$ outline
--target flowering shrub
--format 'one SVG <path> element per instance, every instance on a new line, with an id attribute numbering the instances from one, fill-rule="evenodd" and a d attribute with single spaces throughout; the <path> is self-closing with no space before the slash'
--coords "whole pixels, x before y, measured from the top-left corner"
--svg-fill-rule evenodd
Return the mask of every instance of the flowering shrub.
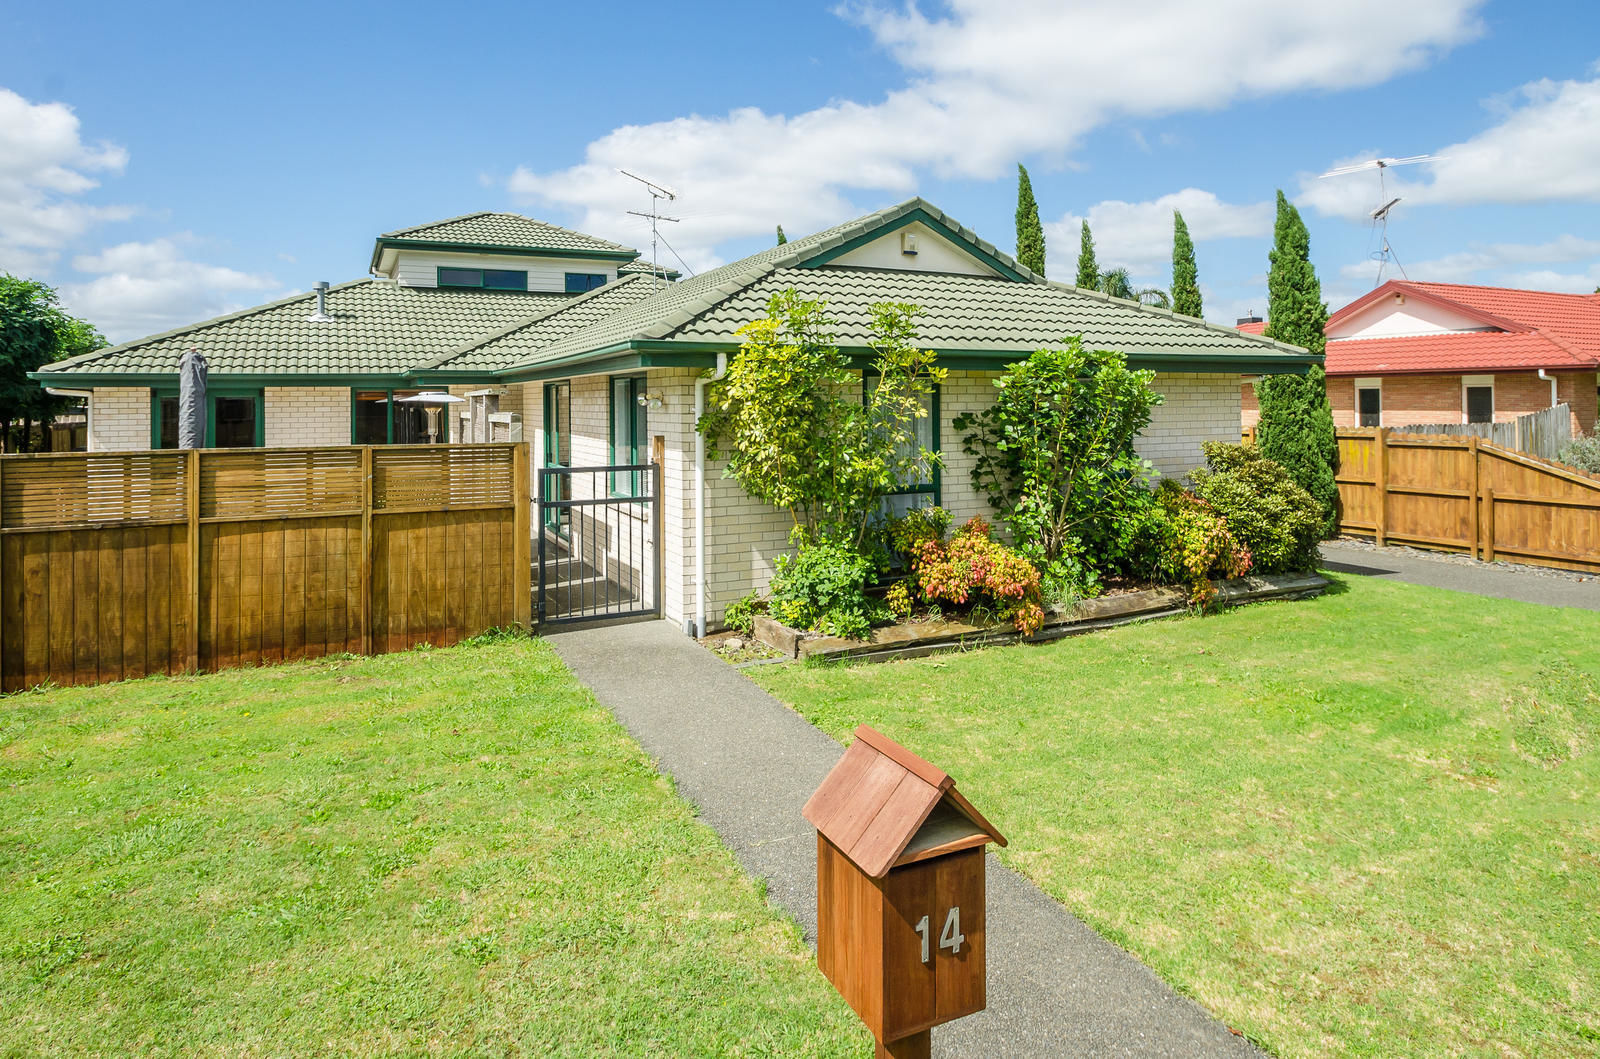
<path id="1" fill-rule="evenodd" d="M 891 614 L 896 620 L 903 621 L 910 617 L 914 609 L 914 602 L 910 591 L 905 581 L 898 581 L 888 589 L 885 598 L 885 602 Z"/>
<path id="2" fill-rule="evenodd" d="M 950 523 L 950 514 L 940 506 L 913 509 L 900 516 L 887 520 L 884 526 L 884 534 L 889 548 L 909 566 L 914 566 L 919 557 L 924 544 L 930 541 L 942 541 Z"/>
<path id="3" fill-rule="evenodd" d="M 1038 631 L 1045 620 L 1040 591 L 1040 574 L 1036 567 L 1019 553 L 991 539 L 991 527 L 981 518 L 970 519 L 946 544 L 935 540 L 925 541 L 914 568 L 923 596 L 930 602 L 944 601 L 957 604 L 986 605 L 999 620 L 1011 622 L 1024 635 Z"/>
<path id="4" fill-rule="evenodd" d="M 1163 578 L 1189 586 L 1191 604 L 1202 608 L 1217 595 L 1212 577 L 1229 578 L 1241 576 L 1250 570 L 1252 562 L 1251 552 L 1237 541 L 1229 530 L 1225 519 L 1208 504 L 1191 493 L 1165 482 L 1159 495 L 1164 517 L 1157 531 L 1157 571 Z"/>

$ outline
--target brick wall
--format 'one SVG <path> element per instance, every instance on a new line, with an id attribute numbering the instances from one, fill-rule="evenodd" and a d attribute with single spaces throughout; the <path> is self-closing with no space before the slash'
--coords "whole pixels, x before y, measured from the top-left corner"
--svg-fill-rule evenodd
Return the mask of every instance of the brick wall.
<path id="1" fill-rule="evenodd" d="M 94 388 L 90 402 L 88 448 L 92 451 L 142 450 L 151 448 L 151 391 L 147 388 L 119 388 Z"/>
<path id="2" fill-rule="evenodd" d="M 1151 424 L 1135 443 L 1136 452 L 1152 462 L 1163 477 L 1184 478 L 1192 470 L 1205 464 L 1200 444 L 1206 441 L 1239 442 L 1241 417 L 1239 385 L 1237 375 L 1185 373 L 1158 373 L 1154 386 L 1165 398 L 1164 403 L 1153 410 Z"/>
<path id="3" fill-rule="evenodd" d="M 267 447 L 304 447 L 346 445 L 351 444 L 351 390 L 347 387 L 267 387 L 264 391 L 264 440 Z"/>
<path id="4" fill-rule="evenodd" d="M 1465 421 L 1462 376 L 1458 374 L 1436 375 L 1392 375 L 1381 378 L 1382 425 L 1390 427 L 1437 423 L 1459 423 Z M 1494 417 L 1497 422 L 1510 421 L 1528 413 L 1540 411 L 1551 406 L 1549 381 L 1538 378 L 1536 372 L 1514 372 L 1494 374 Z M 1597 420 L 1596 373 L 1587 372 L 1552 373 L 1557 381 L 1557 403 L 1567 403 L 1572 410 L 1574 434 L 1593 434 Z M 1354 378 L 1340 375 L 1326 380 L 1336 427 L 1345 428 L 1357 426 Z"/>

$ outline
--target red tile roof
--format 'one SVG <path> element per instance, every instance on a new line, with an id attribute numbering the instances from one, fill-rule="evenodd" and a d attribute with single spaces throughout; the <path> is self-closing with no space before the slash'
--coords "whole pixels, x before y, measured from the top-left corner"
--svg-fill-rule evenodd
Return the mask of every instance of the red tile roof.
<path id="1" fill-rule="evenodd" d="M 1525 325 L 1529 329 L 1550 333 L 1582 355 L 1600 360 L 1600 294 L 1573 294 L 1454 284 L 1405 282 L 1400 285 Z"/>
<path id="2" fill-rule="evenodd" d="M 1378 375 L 1412 373 L 1449 373 L 1513 369 L 1533 371 L 1537 369 L 1596 370 L 1597 357 L 1578 355 L 1548 332 L 1468 332 L 1367 339 L 1349 339 L 1327 342 L 1325 370 L 1329 375 Z"/>

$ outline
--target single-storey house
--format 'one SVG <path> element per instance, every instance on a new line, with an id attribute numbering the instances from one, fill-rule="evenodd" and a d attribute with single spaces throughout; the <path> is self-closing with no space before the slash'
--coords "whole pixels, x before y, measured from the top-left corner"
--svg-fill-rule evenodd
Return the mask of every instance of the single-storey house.
<path id="1" fill-rule="evenodd" d="M 1398 280 L 1387 282 L 1331 315 L 1326 325 L 1325 382 L 1336 426 L 1400 426 L 1446 423 L 1501 422 L 1564 403 L 1571 409 L 1573 434 L 1593 434 L 1600 397 L 1600 294 L 1572 294 L 1493 287 Z M 1259 414 L 1252 383 L 1242 387 L 1242 426 L 1254 427 Z M 1240 320 L 1239 330 L 1260 335 L 1266 324 L 1256 318 Z"/>
<path id="2" fill-rule="evenodd" d="M 918 304 L 920 339 L 951 372 L 931 402 L 926 442 L 943 453 L 944 467 L 930 482 L 908 483 L 904 504 L 939 502 L 958 520 L 986 512 L 951 420 L 989 405 L 997 372 L 1041 347 L 1078 334 L 1091 347 L 1121 350 L 1135 367 L 1153 369 L 1164 400 L 1137 447 L 1165 475 L 1182 476 L 1202 462 L 1202 442 L 1238 439 L 1241 376 L 1306 371 L 1316 357 L 1258 336 L 1044 280 L 922 199 L 914 199 L 679 281 L 629 248 L 514 214 L 481 213 L 388 233 L 376 240 L 369 277 L 52 364 L 34 377 L 47 386 L 88 393 L 91 450 L 173 446 L 178 358 L 192 346 L 209 359 L 210 445 L 292 446 L 427 442 L 424 413 L 395 398 L 444 389 L 465 397 L 436 439 L 479 440 L 522 436 L 532 442 L 536 468 L 661 463 L 661 526 L 643 526 L 660 557 L 661 613 L 689 629 L 715 627 L 726 604 L 767 583 L 775 557 L 787 547 L 787 516 L 752 500 L 705 458 L 694 428 L 707 383 L 739 349 L 738 328 L 763 314 L 770 295 L 789 288 L 826 300 L 839 347 L 866 365 L 871 304 L 888 300 Z M 636 482 L 612 473 L 604 487 L 626 498 Z M 543 528 L 546 534 L 572 533 L 558 518 Z"/>

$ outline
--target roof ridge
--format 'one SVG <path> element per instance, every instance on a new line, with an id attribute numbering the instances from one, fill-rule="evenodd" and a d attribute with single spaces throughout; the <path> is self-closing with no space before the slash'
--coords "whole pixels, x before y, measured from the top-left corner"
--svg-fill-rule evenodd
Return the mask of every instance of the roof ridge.
<path id="1" fill-rule="evenodd" d="M 1587 355 L 1571 346 L 1565 337 L 1556 332 L 1543 328 L 1534 328 L 1531 332 L 1549 341 L 1565 352 L 1581 365 L 1592 365 L 1600 362 L 1600 358 Z"/>
<path id="2" fill-rule="evenodd" d="M 1545 296 L 1588 300 L 1600 298 L 1600 294 L 1594 293 L 1553 291 L 1530 288 L 1514 287 L 1483 284 L 1469 284 L 1427 280 L 1399 280 L 1394 282 L 1401 285 L 1441 287 L 1495 291 L 1504 291 Z"/>
<path id="3" fill-rule="evenodd" d="M 298 301 L 315 299 L 315 291 L 295 295 L 228 313 L 202 321 L 150 335 L 42 366 L 39 371 L 50 371 L 92 363 L 99 359 L 216 325 L 283 307 Z M 360 285 L 381 282 L 371 277 L 365 277 L 331 286 L 329 293 Z"/>
<path id="4" fill-rule="evenodd" d="M 379 234 L 378 238 L 391 238 L 414 233 L 428 229 L 477 217 L 489 215 L 494 211 L 480 210 L 455 216 L 391 231 Z"/>
<path id="5" fill-rule="evenodd" d="M 442 354 L 415 366 L 412 370 L 424 370 L 441 366 L 466 353 L 558 314 L 563 313 L 602 294 L 613 293 L 630 283 L 644 280 L 646 275 L 637 273 L 621 277 L 614 283 L 603 285 L 546 310 L 484 335 L 475 337 Z"/>
<path id="6" fill-rule="evenodd" d="M 1265 335 L 1242 331 L 1235 327 L 1216 323 L 1197 317 L 1180 314 L 1169 308 L 1147 305 L 1139 301 L 1115 297 L 1107 293 L 1062 282 L 1045 279 L 1047 285 L 1110 303 L 1128 307 L 1147 313 L 1164 316 L 1190 324 L 1197 324 L 1211 332 L 1236 334 L 1252 341 L 1286 351 L 1298 353 L 1308 353 L 1308 349 L 1283 342 Z"/>

